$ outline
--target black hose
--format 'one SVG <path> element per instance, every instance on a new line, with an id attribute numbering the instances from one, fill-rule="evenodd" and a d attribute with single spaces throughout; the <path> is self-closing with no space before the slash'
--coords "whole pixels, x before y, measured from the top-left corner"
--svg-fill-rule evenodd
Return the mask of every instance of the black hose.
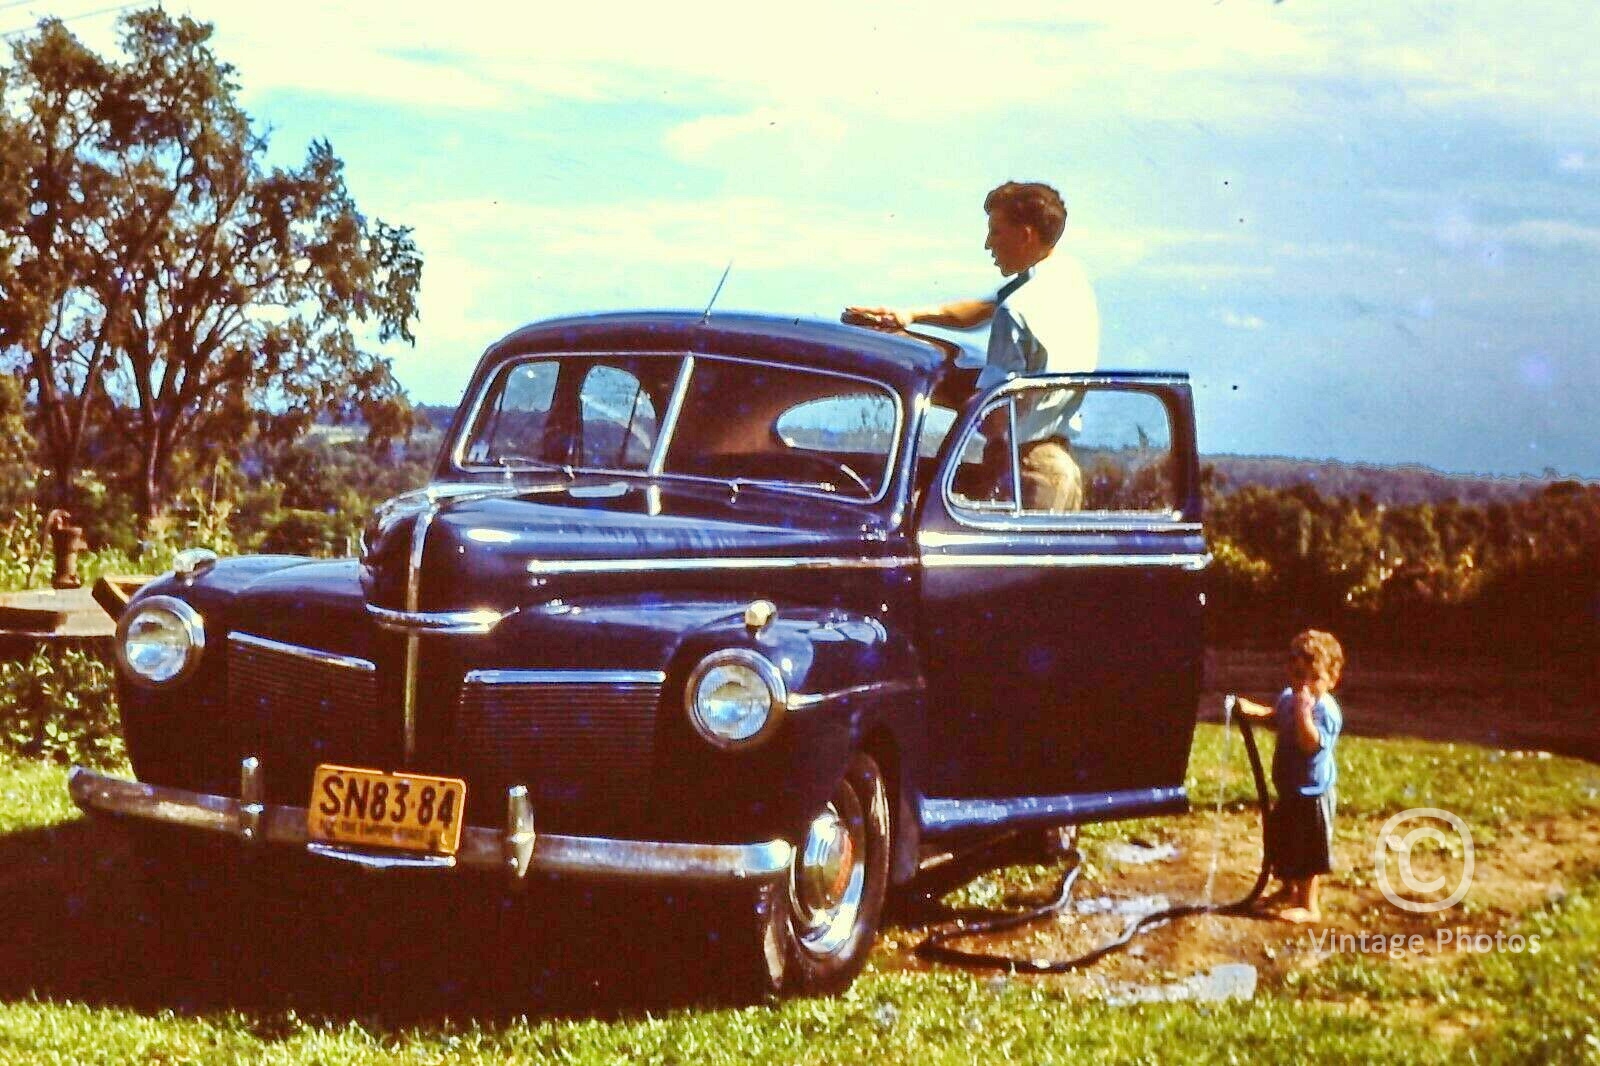
<path id="1" fill-rule="evenodd" d="M 1084 857 L 1075 847 L 1052 902 L 1036 908 L 960 924 L 931 932 L 913 951 L 919 958 L 971 967 L 1029 974 L 1063 973 L 1079 969 L 1127 946 L 1136 935 L 1158 923 L 1200 914 L 1236 914 L 1248 911 L 1260 897 L 1270 877 L 1265 853 L 1255 882 L 1247 894 L 1234 902 L 1182 904 L 1146 914 L 1131 921 L 1119 936 L 1082 955 L 1062 960 L 1027 959 L 949 947 L 948 940 L 1008 930 L 1060 914 L 1067 906 Z M 1266 778 L 1253 732 L 1246 718 L 1237 718 L 1253 773 L 1264 827 L 1269 801 Z"/>

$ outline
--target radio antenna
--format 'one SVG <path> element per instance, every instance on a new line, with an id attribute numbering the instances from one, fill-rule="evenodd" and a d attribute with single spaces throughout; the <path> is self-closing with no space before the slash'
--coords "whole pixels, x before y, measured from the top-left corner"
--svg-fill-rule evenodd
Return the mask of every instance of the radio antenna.
<path id="1" fill-rule="evenodd" d="M 702 324 L 708 320 L 714 305 L 731 271 L 734 262 L 730 259 L 702 315 Z"/>

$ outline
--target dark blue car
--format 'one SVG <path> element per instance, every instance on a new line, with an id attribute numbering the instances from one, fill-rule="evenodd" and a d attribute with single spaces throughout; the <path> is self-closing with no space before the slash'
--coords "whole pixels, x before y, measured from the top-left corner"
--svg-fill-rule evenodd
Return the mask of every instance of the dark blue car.
<path id="1" fill-rule="evenodd" d="M 359 559 L 227 558 L 194 549 L 137 595 L 118 621 L 120 699 L 137 783 L 74 770 L 71 788 L 78 805 L 365 867 L 492 871 L 504 878 L 612 879 L 740 901 L 720 940 L 765 989 L 839 991 L 864 965 L 889 891 L 912 884 L 931 862 L 1009 834 L 1179 810 L 1201 676 L 1205 564 L 1191 396 L 1183 375 L 1117 372 L 1014 379 L 982 395 L 945 341 L 761 316 L 635 313 L 554 320 L 519 329 L 486 352 L 442 448 L 431 485 L 385 503 L 368 525 Z M 1080 482 L 1065 508 L 1029 510 L 1014 439 L 1018 413 L 1045 402 L 1073 410 L 1064 438 Z"/>

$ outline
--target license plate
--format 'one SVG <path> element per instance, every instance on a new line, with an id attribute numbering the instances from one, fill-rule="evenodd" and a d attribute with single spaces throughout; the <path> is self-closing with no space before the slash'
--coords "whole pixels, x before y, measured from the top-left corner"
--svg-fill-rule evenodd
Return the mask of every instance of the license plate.
<path id="1" fill-rule="evenodd" d="M 465 783 L 459 779 L 404 773 L 388 773 L 367 769 L 324 764 L 315 769 L 308 815 L 308 832 L 313 840 L 454 856 L 459 846 L 466 794 Z"/>

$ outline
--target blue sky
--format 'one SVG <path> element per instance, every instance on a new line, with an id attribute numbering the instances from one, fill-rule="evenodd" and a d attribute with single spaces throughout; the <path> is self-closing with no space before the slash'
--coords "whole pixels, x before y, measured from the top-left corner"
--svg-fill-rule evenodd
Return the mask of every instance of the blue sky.
<path id="1" fill-rule="evenodd" d="M 196 1 L 167 7 L 216 23 L 218 52 L 237 66 L 247 106 L 285 160 L 325 136 L 348 164 L 348 182 L 365 211 L 414 228 L 426 262 L 417 346 L 393 349 L 396 372 L 415 400 L 454 403 L 482 348 L 523 321 L 596 308 L 703 306 L 728 260 L 735 264 L 718 306 L 833 318 L 843 304 L 926 302 L 992 291 L 998 280 L 983 248 L 983 192 L 1006 178 L 1050 181 L 1064 192 L 1071 214 L 1065 245 L 1095 279 L 1103 321 L 1103 366 L 1187 370 L 1194 376 L 1204 450 L 1426 464 L 1453 471 L 1600 476 L 1600 48 L 1600 6 L 1589 0 L 1520 3 L 1220 0 L 972 3 L 642 4 L 537 5 Z M 0 29 L 102 8 L 91 0 L 67 0 L 0 11 Z M 112 16 L 96 14 L 70 23 L 87 40 L 109 48 Z"/>

